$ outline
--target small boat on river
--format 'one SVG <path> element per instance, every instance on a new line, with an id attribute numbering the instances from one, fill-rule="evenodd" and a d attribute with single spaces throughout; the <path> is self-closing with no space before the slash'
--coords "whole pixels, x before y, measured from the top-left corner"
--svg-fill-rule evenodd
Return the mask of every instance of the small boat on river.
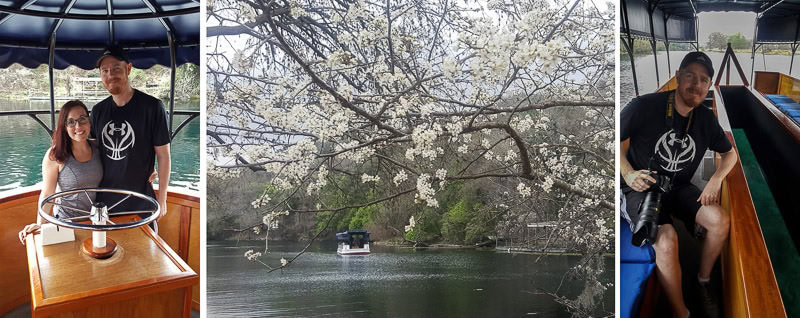
<path id="1" fill-rule="evenodd" d="M 369 244 L 369 237 L 370 233 L 365 230 L 349 230 L 349 231 L 338 233 L 336 234 L 337 240 L 337 254 L 342 256 L 359 255 L 366 255 L 370 253 Z"/>

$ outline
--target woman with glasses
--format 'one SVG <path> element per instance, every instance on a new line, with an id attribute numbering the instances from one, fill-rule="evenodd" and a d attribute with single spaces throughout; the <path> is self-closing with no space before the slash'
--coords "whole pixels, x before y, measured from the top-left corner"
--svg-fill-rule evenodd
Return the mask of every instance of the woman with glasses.
<path id="1" fill-rule="evenodd" d="M 57 191 L 65 191 L 82 188 L 94 188 L 98 186 L 103 175 L 103 168 L 98 148 L 95 140 L 89 140 L 90 130 L 89 110 L 81 101 L 72 100 L 62 106 L 53 135 L 52 145 L 43 158 L 42 167 L 43 187 L 40 194 L 38 207 L 43 200 Z M 91 207 L 89 199 L 94 200 L 95 192 L 85 192 L 60 198 L 59 206 L 54 206 L 53 211 L 54 216 L 62 218 L 68 218 L 87 215 L 83 211 L 90 211 Z M 42 222 L 41 217 L 37 215 L 37 223 L 27 225 L 19 234 L 20 241 L 24 244 L 25 236 L 37 230 Z"/>

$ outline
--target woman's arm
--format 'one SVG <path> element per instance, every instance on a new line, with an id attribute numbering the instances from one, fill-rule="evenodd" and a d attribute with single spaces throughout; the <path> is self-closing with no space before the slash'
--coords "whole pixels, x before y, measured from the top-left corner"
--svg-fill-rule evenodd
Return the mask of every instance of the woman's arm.
<path id="1" fill-rule="evenodd" d="M 46 198 L 54 193 L 56 188 L 58 176 L 60 168 L 60 164 L 56 161 L 50 159 L 50 152 L 53 150 L 50 148 L 45 155 L 42 162 L 42 172 L 43 184 L 38 201 L 37 208 L 41 206 L 41 202 Z M 41 225 L 42 219 L 37 212 L 37 223 Z"/>
<path id="2" fill-rule="evenodd" d="M 50 159 L 50 154 L 53 148 L 50 148 L 44 156 L 42 163 L 42 172 L 43 184 L 37 204 L 36 208 L 37 222 L 25 226 L 18 234 L 19 239 L 22 244 L 25 245 L 25 239 L 27 235 L 39 229 L 43 221 L 38 212 L 38 209 L 44 199 L 51 195 L 55 192 L 60 166 L 58 162 Z"/>

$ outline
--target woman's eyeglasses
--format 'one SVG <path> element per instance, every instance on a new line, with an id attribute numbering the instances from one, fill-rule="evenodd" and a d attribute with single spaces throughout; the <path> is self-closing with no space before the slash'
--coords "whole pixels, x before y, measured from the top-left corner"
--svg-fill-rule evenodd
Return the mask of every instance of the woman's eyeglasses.
<path id="1" fill-rule="evenodd" d="M 77 126 L 75 125 L 77 124 L 82 125 L 87 124 L 89 120 L 88 116 L 83 115 L 76 119 L 72 119 L 70 118 L 66 120 L 66 126 L 70 128 Z"/>

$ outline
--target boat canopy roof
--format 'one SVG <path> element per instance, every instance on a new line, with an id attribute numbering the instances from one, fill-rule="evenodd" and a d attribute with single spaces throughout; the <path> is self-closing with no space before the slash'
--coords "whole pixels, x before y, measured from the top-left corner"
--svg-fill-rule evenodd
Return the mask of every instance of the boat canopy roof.
<path id="1" fill-rule="evenodd" d="M 169 67 L 171 63 L 170 45 L 174 45 L 176 66 L 186 63 L 199 64 L 200 22 L 200 5 L 199 0 L 0 0 L 0 68 L 6 68 L 15 63 L 31 68 L 49 64 L 50 49 L 54 47 L 53 68 L 64 69 L 71 65 L 86 69 L 93 69 L 104 48 L 113 44 L 126 48 L 132 63 L 136 68 L 145 69 L 157 64 Z"/>
<path id="2" fill-rule="evenodd" d="M 365 230 L 350 230 L 345 232 L 341 232 L 336 234 L 337 240 L 342 241 L 348 241 L 355 235 L 359 235 L 363 236 L 363 239 L 368 240 L 369 240 L 369 232 Z"/>
<path id="3" fill-rule="evenodd" d="M 684 0 L 622 0 L 623 20 L 621 24 L 622 33 L 629 32 L 633 36 L 652 38 L 663 41 L 678 42 L 697 42 L 697 33 L 696 14 L 703 12 L 733 11 L 746 12 L 753 12 L 757 14 L 757 26 L 756 43 L 794 43 L 800 40 L 798 36 L 798 15 L 800 15 L 800 0 L 703 0 L 688 1 Z"/>
<path id="4" fill-rule="evenodd" d="M 730 11 L 751 12 L 761 14 L 765 17 L 783 17 L 797 15 L 800 8 L 800 0 L 698 0 L 689 1 L 683 0 L 664 0 L 652 1 L 645 1 L 656 5 L 664 14 L 672 16 L 687 18 L 692 18 L 695 13 L 708 12 Z M 641 0 L 634 0 L 641 2 Z"/>

